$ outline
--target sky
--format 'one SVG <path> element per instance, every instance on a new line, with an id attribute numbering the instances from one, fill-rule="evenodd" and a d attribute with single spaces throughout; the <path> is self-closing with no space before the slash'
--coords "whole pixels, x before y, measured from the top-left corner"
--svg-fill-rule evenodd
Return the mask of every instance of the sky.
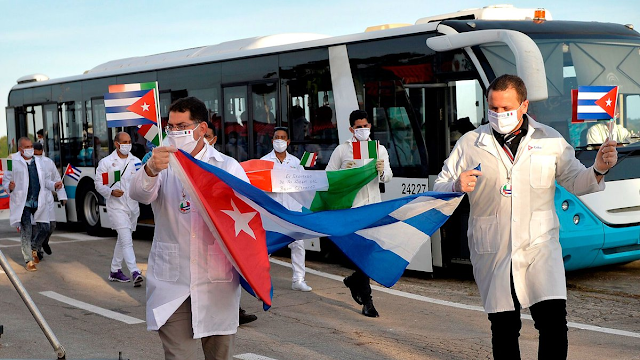
<path id="1" fill-rule="evenodd" d="M 432 0 L 369 0 L 365 1 L 333 0 L 316 1 L 300 0 L 256 1 L 252 0 L 234 1 L 168 1 L 164 0 L 146 1 L 78 1 L 68 0 L 46 1 L 37 0 L 25 1 L 0 0 L 0 109 L 0 137 L 6 134 L 5 108 L 9 91 L 19 77 L 39 73 L 55 78 L 77 75 L 107 61 L 217 44 L 221 42 L 245 38 L 285 33 L 314 33 L 336 36 L 363 32 L 369 26 L 393 23 L 415 23 L 419 18 L 501 3 L 507 3 L 519 8 L 546 8 L 556 20 L 600 21 L 634 25 L 640 29 L 640 0 L 587 1 L 583 0 L 529 0 L 498 0 L 494 2 L 471 0 L 436 1 Z"/>

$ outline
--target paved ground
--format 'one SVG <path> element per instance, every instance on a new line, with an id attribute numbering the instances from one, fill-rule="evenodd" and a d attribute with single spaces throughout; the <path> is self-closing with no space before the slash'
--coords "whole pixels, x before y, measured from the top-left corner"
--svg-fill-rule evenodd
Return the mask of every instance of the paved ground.
<path id="1" fill-rule="evenodd" d="M 406 276 L 392 289 L 374 288 L 374 302 L 382 317 L 374 319 L 364 317 L 341 282 L 341 278 L 352 271 L 337 264 L 324 262 L 311 255 L 307 280 L 314 290 L 308 294 L 290 290 L 291 271 L 286 257 L 274 256 L 272 260 L 272 277 L 274 288 L 273 308 L 264 313 L 259 302 L 245 293 L 242 297 L 242 305 L 247 311 L 258 315 L 259 320 L 238 329 L 235 359 L 491 359 L 489 323 L 481 309 L 479 296 L 469 272 L 464 269 L 455 273 L 430 275 L 413 273 Z M 112 283 L 106 280 L 115 239 L 111 237 L 95 238 L 80 232 L 58 231 L 52 240 L 53 256 L 46 256 L 36 273 L 27 273 L 22 266 L 18 234 L 0 220 L 0 247 L 67 352 L 67 359 L 118 359 L 119 353 L 127 359 L 162 359 L 162 349 L 157 334 L 146 331 L 144 320 L 144 288 L 133 288 L 131 284 Z M 568 273 L 570 337 L 570 359 L 640 359 L 640 262 Z M 4 326 L 4 333 L 0 339 L 0 358 L 53 359 L 55 354 L 33 318 L 4 274 L 0 274 L 0 324 Z M 521 340 L 523 359 L 536 359 L 537 333 L 525 315 Z M 133 241 L 138 262 L 145 275 L 151 240 L 144 238 Z"/>

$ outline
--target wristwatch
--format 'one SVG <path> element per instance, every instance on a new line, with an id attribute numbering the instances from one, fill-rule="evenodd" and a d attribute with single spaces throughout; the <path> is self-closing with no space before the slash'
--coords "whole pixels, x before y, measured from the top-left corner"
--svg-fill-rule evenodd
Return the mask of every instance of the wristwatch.
<path id="1" fill-rule="evenodd" d="M 609 172 L 610 169 L 608 169 L 603 173 L 599 172 L 595 167 L 594 165 L 593 168 L 593 169 L 596 175 L 604 176 L 605 175 Z"/>

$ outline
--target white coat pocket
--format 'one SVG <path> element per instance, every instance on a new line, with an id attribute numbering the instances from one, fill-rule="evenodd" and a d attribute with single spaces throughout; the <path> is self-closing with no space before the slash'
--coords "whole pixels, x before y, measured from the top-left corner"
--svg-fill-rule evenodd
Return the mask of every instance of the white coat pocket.
<path id="1" fill-rule="evenodd" d="M 558 225 L 553 210 L 547 210 L 545 211 L 536 211 L 532 213 L 530 224 L 530 246 L 538 245 L 557 237 L 557 232 L 553 231 Z"/>
<path id="2" fill-rule="evenodd" d="M 179 276 L 179 244 L 156 242 L 154 244 L 154 264 L 153 274 L 157 280 L 174 282 L 178 280 Z"/>
<path id="3" fill-rule="evenodd" d="M 530 183 L 533 188 L 547 188 L 551 187 L 554 181 L 556 172 L 555 163 L 556 157 L 552 155 L 531 155 L 530 166 Z"/>
<path id="4" fill-rule="evenodd" d="M 232 265 L 227 259 L 226 255 L 222 251 L 218 245 L 214 243 L 213 245 L 208 245 L 208 266 L 207 264 L 208 272 L 208 277 L 211 282 L 231 282 L 233 279 Z"/>
<path id="5" fill-rule="evenodd" d="M 473 219 L 472 232 L 475 251 L 479 254 L 497 253 L 500 240 L 499 227 L 497 217 L 495 216 L 483 217 L 476 217 Z"/>

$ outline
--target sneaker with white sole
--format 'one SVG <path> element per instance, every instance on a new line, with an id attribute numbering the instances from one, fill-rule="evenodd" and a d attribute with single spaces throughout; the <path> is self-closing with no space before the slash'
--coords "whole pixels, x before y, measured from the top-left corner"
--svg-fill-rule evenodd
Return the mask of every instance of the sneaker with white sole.
<path id="1" fill-rule="evenodd" d="M 300 291 L 307 292 L 311 291 L 313 289 L 309 286 L 308 286 L 304 280 L 300 280 L 302 281 L 293 281 L 292 284 L 292 290 L 296 290 Z"/>
<path id="2" fill-rule="evenodd" d="M 142 282 L 144 281 L 144 279 L 140 272 L 136 271 L 135 270 L 132 274 L 133 284 L 134 287 L 140 287 Z"/>
<path id="3" fill-rule="evenodd" d="M 124 282 L 128 282 L 131 280 L 123 273 L 122 273 L 121 269 L 119 269 L 115 272 L 110 272 L 110 274 L 108 278 L 111 281 Z"/>

